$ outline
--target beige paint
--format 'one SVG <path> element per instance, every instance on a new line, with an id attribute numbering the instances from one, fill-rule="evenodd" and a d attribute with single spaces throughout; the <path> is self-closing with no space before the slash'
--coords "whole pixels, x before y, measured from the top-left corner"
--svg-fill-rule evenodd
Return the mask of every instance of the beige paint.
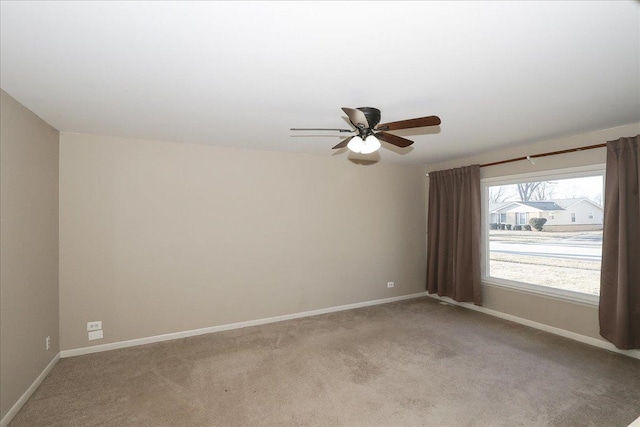
<path id="1" fill-rule="evenodd" d="M 423 291 L 425 282 L 424 203 L 423 167 L 380 163 L 367 166 L 350 163 L 345 153 L 328 159 L 316 156 L 62 133 L 60 168 L 60 328 L 62 349 L 71 349 L 311 310 Z M 104 340 L 87 341 L 86 321 L 103 320 Z M 395 288 L 387 289 L 386 281 L 395 281 Z"/>
<path id="2" fill-rule="evenodd" d="M 590 337 L 600 339 L 597 306 L 571 302 L 551 297 L 537 295 L 527 292 L 483 283 L 483 305 L 487 308 L 584 335 Z M 426 172 L 446 169 L 474 164 L 482 164 L 519 157 L 603 143 L 623 137 L 640 134 L 640 122 L 629 125 L 558 139 L 533 143 L 504 150 L 490 152 L 480 155 L 443 163 L 427 165 Z M 535 164 L 522 161 L 481 168 L 481 178 L 500 177 L 549 170 L 602 164 L 606 163 L 606 148 L 599 148 L 579 152 L 563 154 L 535 159 Z"/>
<path id="3" fill-rule="evenodd" d="M 42 372 L 59 351 L 58 318 L 58 180 L 59 136 L 58 132 L 20 104 L 5 92 L 1 90 L 0 139 L 0 230 L 1 238 L 0 279 L 0 419 L 4 416 Z M 45 336 L 51 336 L 52 346 L 49 352 L 45 350 Z"/>

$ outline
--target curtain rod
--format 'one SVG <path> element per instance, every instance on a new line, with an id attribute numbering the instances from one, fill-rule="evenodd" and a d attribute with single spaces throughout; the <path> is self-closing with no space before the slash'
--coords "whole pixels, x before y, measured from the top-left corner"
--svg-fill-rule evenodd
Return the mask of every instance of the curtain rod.
<path id="1" fill-rule="evenodd" d="M 583 147 L 549 152 L 528 156 L 519 157 L 485 164 L 481 164 L 480 167 L 484 167 L 491 166 L 513 162 L 523 160 L 527 160 L 531 161 L 532 158 L 535 158 L 548 156 L 567 153 L 580 151 L 598 148 L 606 147 L 606 143 L 598 144 Z"/>

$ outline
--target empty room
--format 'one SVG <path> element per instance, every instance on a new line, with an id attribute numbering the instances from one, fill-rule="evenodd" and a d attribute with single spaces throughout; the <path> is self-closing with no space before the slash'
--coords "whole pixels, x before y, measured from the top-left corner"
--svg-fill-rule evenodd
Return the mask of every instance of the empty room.
<path id="1" fill-rule="evenodd" d="M 0 1 L 0 427 L 47 426 L 585 426 L 640 427 L 640 82 L 640 3 L 636 1 L 506 2 L 480 1 L 376 2 Z"/>

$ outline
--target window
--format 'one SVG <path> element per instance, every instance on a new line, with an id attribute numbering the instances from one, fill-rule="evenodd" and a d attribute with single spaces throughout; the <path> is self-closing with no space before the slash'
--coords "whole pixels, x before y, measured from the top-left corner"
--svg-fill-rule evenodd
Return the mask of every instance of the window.
<path id="1" fill-rule="evenodd" d="M 527 224 L 528 214 L 526 213 L 516 212 L 516 224 L 519 225 L 525 225 Z"/>
<path id="2" fill-rule="evenodd" d="M 577 223 L 575 214 L 594 207 L 601 207 L 604 193 L 604 165 L 508 177 L 483 179 L 483 232 L 484 236 L 483 259 L 483 281 L 496 285 L 525 289 L 532 292 L 552 295 L 567 299 L 597 303 L 599 292 L 600 268 L 602 245 L 602 224 L 594 218 L 602 218 L 601 211 L 587 211 L 591 221 L 587 224 Z M 500 222 L 515 221 L 515 226 L 506 230 L 490 226 L 491 212 L 489 206 L 501 204 L 503 212 L 499 216 Z"/>
<path id="3" fill-rule="evenodd" d="M 506 217 L 506 213 L 500 213 L 499 216 L 498 223 L 500 223 L 502 224 L 507 222 Z"/>

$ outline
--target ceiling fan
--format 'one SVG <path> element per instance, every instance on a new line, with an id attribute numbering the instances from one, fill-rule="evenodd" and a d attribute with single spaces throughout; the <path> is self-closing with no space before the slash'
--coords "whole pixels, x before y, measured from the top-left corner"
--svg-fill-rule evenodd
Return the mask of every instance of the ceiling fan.
<path id="1" fill-rule="evenodd" d="M 347 132 L 357 134 L 347 137 L 331 149 L 337 149 L 347 147 L 352 151 L 357 153 L 368 154 L 377 151 L 381 146 L 379 139 L 399 147 L 407 147 L 414 143 L 412 141 L 390 133 L 387 131 L 440 125 L 441 121 L 438 116 L 430 116 L 379 124 L 381 116 L 380 109 L 369 107 L 350 108 L 344 107 L 342 109 L 347 115 L 351 123 L 356 129 L 303 128 L 291 128 L 292 131 L 337 131 L 343 133 Z"/>

